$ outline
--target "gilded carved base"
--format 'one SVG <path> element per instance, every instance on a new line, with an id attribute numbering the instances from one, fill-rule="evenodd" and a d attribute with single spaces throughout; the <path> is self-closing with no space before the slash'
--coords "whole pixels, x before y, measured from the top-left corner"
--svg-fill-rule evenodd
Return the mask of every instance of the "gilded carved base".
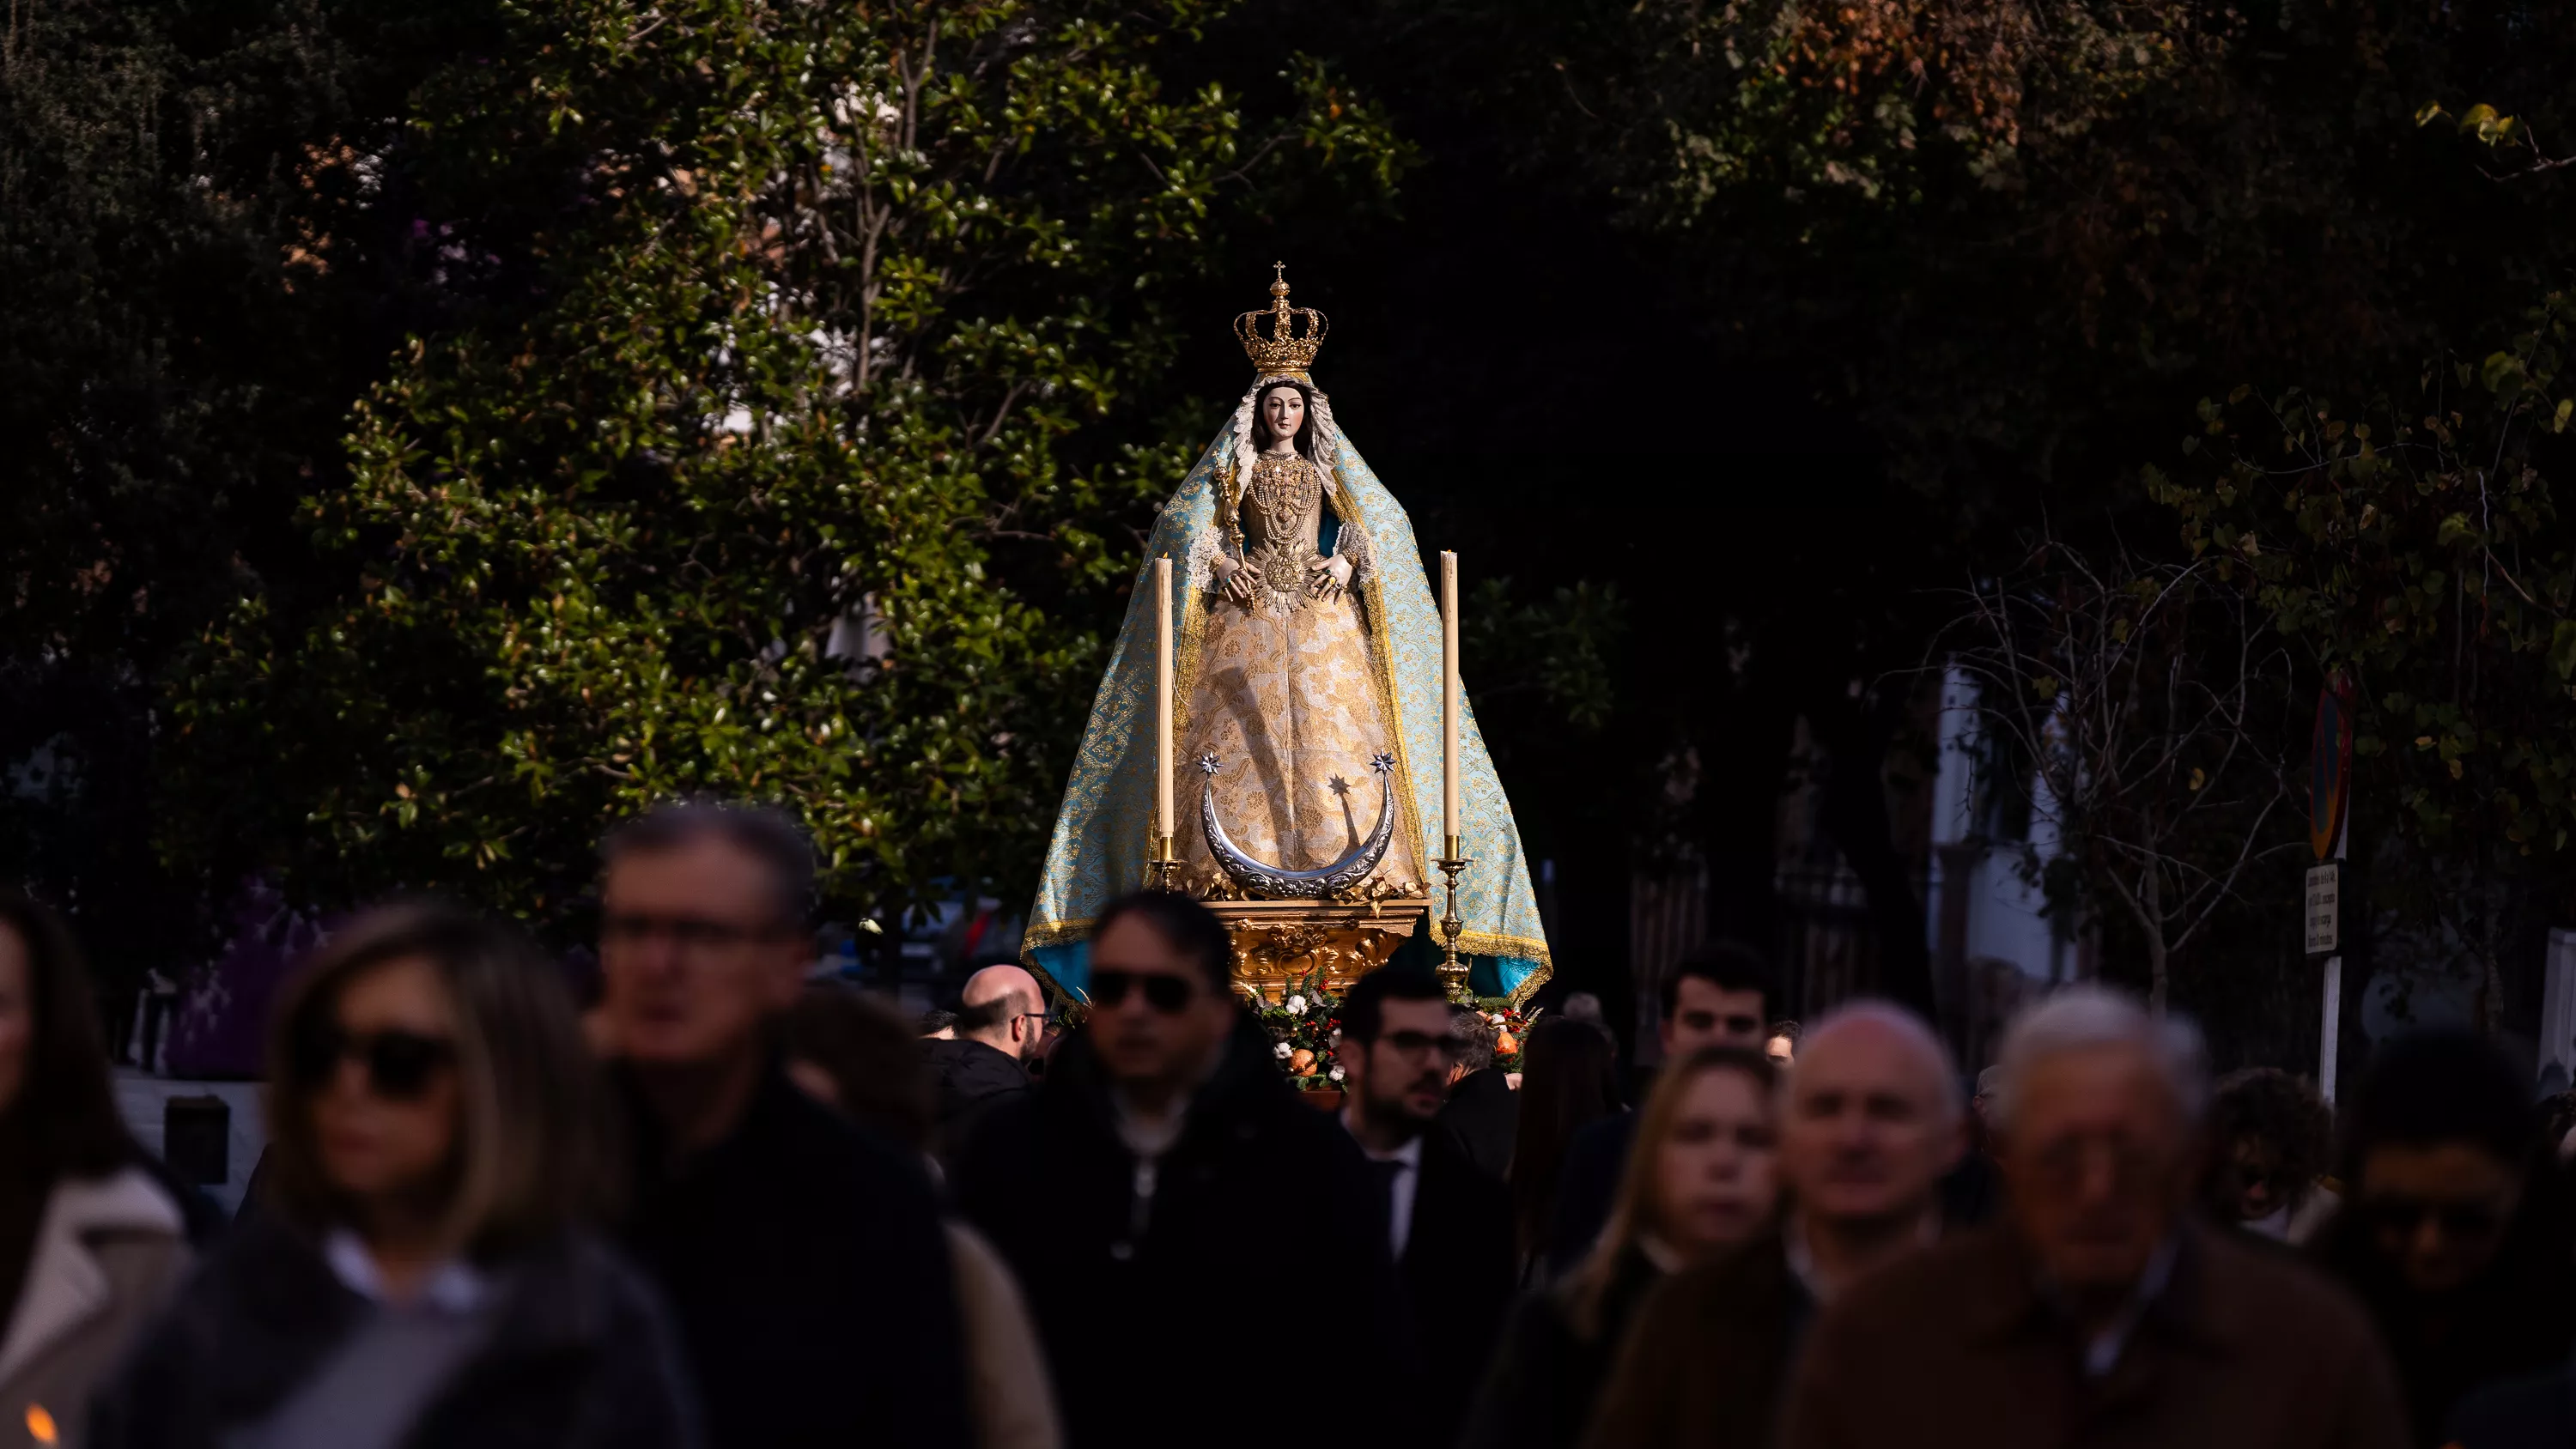
<path id="1" fill-rule="evenodd" d="M 1203 903 L 1226 924 L 1234 945 L 1233 975 L 1239 995 L 1279 1001 L 1290 985 L 1320 971 L 1328 987 L 1338 991 L 1385 963 L 1406 937 L 1413 936 L 1427 918 L 1429 900 L 1426 895 L 1371 902 L 1340 903 L 1310 900 L 1210 900 Z"/>

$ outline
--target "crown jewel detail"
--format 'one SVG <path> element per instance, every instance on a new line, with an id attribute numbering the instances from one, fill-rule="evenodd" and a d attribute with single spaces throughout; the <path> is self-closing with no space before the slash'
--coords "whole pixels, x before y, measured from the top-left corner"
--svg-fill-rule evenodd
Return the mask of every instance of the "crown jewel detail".
<path id="1" fill-rule="evenodd" d="M 1273 301 L 1267 309 L 1247 312 L 1236 318 L 1235 331 L 1259 376 L 1284 375 L 1305 376 L 1328 333 L 1328 322 L 1323 313 L 1310 308 L 1292 307 L 1287 300 L 1290 289 L 1284 278 L 1284 263 L 1274 263 L 1275 278 L 1270 290 Z"/>

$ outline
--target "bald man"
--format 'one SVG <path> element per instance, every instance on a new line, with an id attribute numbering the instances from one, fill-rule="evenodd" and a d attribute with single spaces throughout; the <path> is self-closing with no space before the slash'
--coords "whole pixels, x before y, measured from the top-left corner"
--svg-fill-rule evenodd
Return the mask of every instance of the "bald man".
<path id="1" fill-rule="evenodd" d="M 1031 1083 L 1025 1064 L 1036 1055 L 1044 1037 L 1045 1011 L 1039 985 L 1030 973 L 1015 965 L 997 964 L 975 971 L 964 984 L 954 1040 L 925 1042 L 924 1050 L 936 1091 L 938 1152 L 944 1161 L 953 1159 L 976 1121 L 990 1108 L 1029 1092 Z"/>
<path id="2" fill-rule="evenodd" d="M 1814 1315 L 1856 1282 L 1932 1242 L 1940 1233 L 1939 1185 L 1967 1147 L 1966 1110 L 1948 1053 L 1921 1019 L 1887 1002 L 1862 1002 L 1834 1012 L 1808 1031 L 1774 1098 L 1779 1115 L 1777 1175 L 1788 1206 L 1776 1235 L 1718 1263 L 1684 1270 L 1663 1282 L 1646 1302 L 1605 1391 L 1588 1443 L 1600 1446 L 1770 1444 L 1775 1408 Z"/>

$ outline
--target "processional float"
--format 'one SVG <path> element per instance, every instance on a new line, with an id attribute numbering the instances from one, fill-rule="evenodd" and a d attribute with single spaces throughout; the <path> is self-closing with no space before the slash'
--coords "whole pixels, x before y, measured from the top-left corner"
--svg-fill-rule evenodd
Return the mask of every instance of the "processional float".
<path id="1" fill-rule="evenodd" d="M 1283 266 L 1271 286 L 1272 302 L 1234 324 L 1256 374 L 1228 422 L 1162 509 L 1067 785 L 1025 941 L 1026 959 L 1060 990 L 1079 994 L 1088 982 L 1086 934 L 1101 905 L 1143 884 L 1199 897 L 1230 929 L 1238 990 L 1271 997 L 1315 975 L 1337 988 L 1382 965 L 1427 926 L 1436 926 L 1444 978 L 1479 995 L 1525 1000 L 1551 967 L 1517 828 L 1460 684 L 1456 554 L 1442 552 L 1436 604 L 1406 514 L 1343 434 L 1310 371 L 1328 329 L 1322 313 L 1289 304 Z M 1414 773 L 1438 759 L 1438 814 L 1425 811 Z M 1176 765 L 1185 760 L 1196 778 L 1194 808 L 1176 812 Z M 1436 923 L 1425 864 L 1445 877 Z"/>

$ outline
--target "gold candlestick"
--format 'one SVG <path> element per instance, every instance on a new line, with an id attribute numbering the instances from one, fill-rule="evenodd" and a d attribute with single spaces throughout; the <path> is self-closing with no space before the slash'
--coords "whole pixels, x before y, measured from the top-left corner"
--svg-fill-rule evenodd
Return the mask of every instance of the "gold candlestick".
<path id="1" fill-rule="evenodd" d="M 1445 853 L 1432 862 L 1446 876 L 1446 912 L 1438 924 L 1444 940 L 1444 961 L 1437 971 L 1445 985 L 1454 991 L 1465 989 L 1469 968 L 1461 961 L 1457 948 L 1458 941 L 1463 932 L 1463 922 L 1458 914 L 1457 895 L 1459 876 L 1472 861 L 1464 856 L 1460 837 L 1452 833 L 1444 838 Z"/>
<path id="2" fill-rule="evenodd" d="M 1174 888 L 1172 879 L 1177 867 L 1172 838 L 1168 833 L 1149 831 L 1148 854 L 1146 862 L 1145 888 L 1155 890 L 1170 890 Z"/>

